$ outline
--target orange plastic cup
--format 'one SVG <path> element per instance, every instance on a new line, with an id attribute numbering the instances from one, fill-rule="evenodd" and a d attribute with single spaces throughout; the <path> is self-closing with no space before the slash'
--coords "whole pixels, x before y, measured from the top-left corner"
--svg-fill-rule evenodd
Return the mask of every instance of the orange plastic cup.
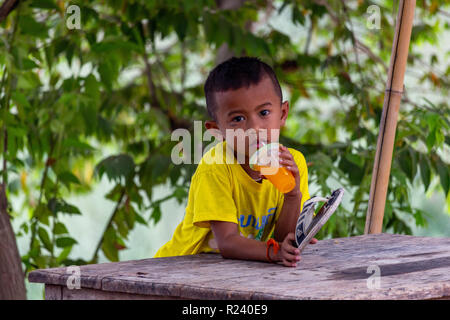
<path id="1" fill-rule="evenodd" d="M 279 160 L 278 156 L 279 148 L 279 143 L 272 143 L 270 144 L 264 145 L 255 152 L 250 158 L 250 168 L 253 170 L 260 171 L 279 191 L 283 193 L 287 193 L 294 189 L 296 184 L 295 179 L 291 171 L 286 168 L 279 165 Z"/>

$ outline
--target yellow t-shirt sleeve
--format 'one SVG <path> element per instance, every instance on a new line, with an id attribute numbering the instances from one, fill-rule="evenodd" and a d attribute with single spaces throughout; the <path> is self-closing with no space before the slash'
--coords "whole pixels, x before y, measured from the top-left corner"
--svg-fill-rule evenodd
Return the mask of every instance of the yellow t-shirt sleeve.
<path id="1" fill-rule="evenodd" d="M 302 195 L 301 204 L 301 208 L 303 208 L 303 205 L 306 200 L 310 199 L 310 196 L 308 186 L 308 171 L 306 161 L 302 153 L 301 152 L 294 149 L 290 149 L 291 152 L 293 156 L 299 170 L 300 178 L 300 184 L 299 188 Z"/>
<path id="2" fill-rule="evenodd" d="M 232 185 L 229 176 L 219 171 L 213 170 L 201 172 L 196 176 L 195 185 L 190 186 L 195 188 L 193 210 L 193 224 L 198 227 L 210 227 L 209 221 L 219 221 L 232 222 L 238 224 L 236 206 L 232 194 Z"/>

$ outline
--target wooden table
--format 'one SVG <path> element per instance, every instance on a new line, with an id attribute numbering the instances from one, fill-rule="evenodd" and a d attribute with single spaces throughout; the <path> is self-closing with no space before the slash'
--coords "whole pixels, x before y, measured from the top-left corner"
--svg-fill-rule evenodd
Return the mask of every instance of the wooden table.
<path id="1" fill-rule="evenodd" d="M 79 270 L 80 289 L 68 289 L 67 282 L 72 273 L 68 273 L 66 267 L 36 270 L 31 272 L 28 278 L 30 282 L 45 283 L 45 299 L 248 299 L 450 299 L 450 238 L 436 238 L 386 234 L 378 234 L 323 240 L 314 245 L 308 245 L 302 253 L 302 259 L 295 269 L 280 265 L 262 262 L 224 259 L 218 254 L 201 254 L 197 255 L 137 260 L 81 266 Z M 75 283 L 71 277 L 70 283 Z"/>

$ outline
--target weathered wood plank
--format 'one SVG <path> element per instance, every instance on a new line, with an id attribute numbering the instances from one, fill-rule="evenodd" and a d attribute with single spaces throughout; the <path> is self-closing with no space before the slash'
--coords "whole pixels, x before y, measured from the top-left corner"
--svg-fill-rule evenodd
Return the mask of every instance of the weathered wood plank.
<path id="1" fill-rule="evenodd" d="M 62 290 L 62 299 L 65 300 L 168 300 L 179 299 L 181 298 L 166 296 L 161 296 L 145 295 L 106 291 L 95 289 L 81 288 L 83 289 L 69 289 L 65 287 L 59 286 Z"/>
<path id="2" fill-rule="evenodd" d="M 252 261 L 224 259 L 219 254 L 209 254 L 137 260 L 81 266 L 81 288 L 86 289 L 94 289 L 109 292 L 120 292 L 128 294 L 145 295 L 198 299 L 436 299 L 450 296 L 450 238 L 437 238 L 382 234 L 344 238 L 324 240 L 304 248 L 302 259 L 296 268 L 288 268 L 281 265 Z M 68 278 L 67 267 L 33 271 L 29 275 L 29 281 L 65 286 Z M 368 279 L 372 274 L 367 272 L 370 265 L 380 269 L 380 288 L 370 289 L 368 285 Z"/>
<path id="3" fill-rule="evenodd" d="M 62 298 L 62 287 L 57 285 L 52 285 L 46 284 L 45 287 L 45 300 L 61 300 Z"/>

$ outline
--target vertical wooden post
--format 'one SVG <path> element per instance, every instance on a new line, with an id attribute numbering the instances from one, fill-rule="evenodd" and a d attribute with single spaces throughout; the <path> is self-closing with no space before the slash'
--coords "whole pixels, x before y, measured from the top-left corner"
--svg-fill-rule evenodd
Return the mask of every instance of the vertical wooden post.
<path id="1" fill-rule="evenodd" d="M 365 234 L 382 233 L 383 219 L 387 192 L 396 130 L 399 108 L 403 90 L 403 85 L 413 21 L 416 0 L 400 0 L 396 23 L 395 33 L 391 55 L 382 114 L 380 124 L 380 128 L 374 162 L 365 228 Z"/>
<path id="2" fill-rule="evenodd" d="M 21 259 L 18 249 L 14 232 L 10 221 L 10 217 L 7 208 L 8 204 L 6 194 L 6 186 L 4 183 L 0 183 L 0 264 L 0 300 L 22 300 L 26 299 L 26 289 L 25 285 Z"/>

